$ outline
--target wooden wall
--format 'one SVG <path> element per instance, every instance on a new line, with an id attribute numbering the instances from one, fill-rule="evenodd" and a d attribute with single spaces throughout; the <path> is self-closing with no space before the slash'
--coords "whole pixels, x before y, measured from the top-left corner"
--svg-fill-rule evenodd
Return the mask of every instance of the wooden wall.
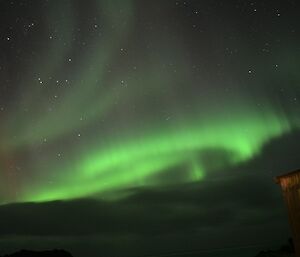
<path id="1" fill-rule="evenodd" d="M 278 181 L 281 186 L 287 207 L 288 209 L 289 219 L 293 236 L 294 243 L 297 257 L 300 257 L 300 172 L 296 173 L 293 173 L 290 175 L 285 176 L 278 179 Z"/>

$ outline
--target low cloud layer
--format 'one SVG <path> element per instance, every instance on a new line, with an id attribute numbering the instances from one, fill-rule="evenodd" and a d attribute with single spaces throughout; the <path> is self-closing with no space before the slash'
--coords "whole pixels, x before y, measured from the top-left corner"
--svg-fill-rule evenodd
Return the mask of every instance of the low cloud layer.
<path id="1" fill-rule="evenodd" d="M 264 149 L 260 156 L 250 162 L 242 164 L 234 169 L 213 172 L 202 182 L 168 186 L 130 189 L 126 192 L 127 197 L 112 201 L 106 201 L 98 199 L 79 199 L 71 201 L 59 201 L 40 203 L 19 203 L 0 206 L 0 242 L 4 243 L 13 238 L 23 239 L 34 238 L 56 241 L 60 238 L 63 242 L 78 241 L 81 237 L 83 241 L 96 242 L 104 247 L 106 241 L 108 245 L 118 245 L 123 250 L 126 244 L 130 245 L 134 242 L 139 242 L 140 246 L 150 241 L 166 246 L 173 240 L 180 245 L 186 240 L 193 242 L 197 237 L 200 249 L 210 244 L 219 245 L 239 243 L 240 244 L 265 242 L 282 239 L 288 236 L 287 216 L 280 189 L 272 180 L 274 176 L 282 171 L 288 170 L 297 165 L 297 156 L 287 150 L 299 137 L 299 133 L 295 132 L 269 143 Z M 280 155 L 286 155 L 283 160 L 288 160 L 285 167 Z M 121 246 L 121 242 L 115 243 L 118 237 L 125 245 Z"/>

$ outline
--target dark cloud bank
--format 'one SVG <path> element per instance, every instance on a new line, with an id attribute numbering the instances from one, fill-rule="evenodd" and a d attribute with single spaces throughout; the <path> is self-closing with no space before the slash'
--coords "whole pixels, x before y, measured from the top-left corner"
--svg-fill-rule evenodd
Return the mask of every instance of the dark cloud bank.
<path id="1" fill-rule="evenodd" d="M 40 249 L 61 247 L 71 251 L 76 256 L 108 256 L 141 256 L 180 251 L 190 251 L 205 249 L 257 244 L 270 245 L 284 241 L 289 235 L 286 212 L 279 187 L 272 180 L 276 174 L 297 168 L 299 164 L 297 153 L 300 149 L 296 149 L 295 144 L 300 138 L 300 132 L 294 132 L 267 143 L 258 157 L 229 170 L 210 172 L 204 183 L 195 183 L 158 187 L 129 189 L 127 197 L 112 201 L 107 201 L 96 199 L 80 199 L 69 201 L 58 201 L 42 203 L 19 203 L 0 206 L 0 244 L 1 254 L 20 248 L 31 248 Z"/>

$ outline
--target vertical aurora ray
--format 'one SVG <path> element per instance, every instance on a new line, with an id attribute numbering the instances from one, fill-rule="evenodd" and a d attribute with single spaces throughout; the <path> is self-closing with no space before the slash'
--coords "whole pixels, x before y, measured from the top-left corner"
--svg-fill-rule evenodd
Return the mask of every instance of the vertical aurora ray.
<path id="1" fill-rule="evenodd" d="M 105 87 L 104 74 L 106 66 L 113 58 L 114 54 L 120 46 L 121 39 L 129 33 L 132 21 L 132 6 L 131 1 L 121 2 L 123 1 L 115 1 L 113 5 L 108 1 L 99 1 L 96 6 L 104 15 L 104 24 L 109 26 L 115 23 L 123 25 L 113 30 L 107 31 L 108 35 L 105 40 L 101 39 L 93 39 L 86 51 L 86 56 L 83 57 L 78 68 L 74 72 L 72 85 L 60 90 L 64 91 L 63 97 L 56 99 L 55 107 L 50 111 L 45 108 L 44 103 L 37 105 L 36 102 L 40 103 L 39 99 L 45 94 L 47 89 L 43 80 L 61 75 L 60 67 L 64 66 L 68 55 L 72 52 L 72 35 L 71 31 L 74 31 L 73 11 L 71 3 L 67 1 L 61 7 L 65 16 L 55 14 L 57 7 L 51 12 L 48 18 L 49 27 L 54 27 L 52 23 L 63 18 L 67 22 L 59 22 L 63 25 L 54 37 L 60 38 L 50 47 L 50 51 L 41 60 L 45 60 L 45 64 L 40 67 L 35 68 L 31 73 L 39 74 L 35 79 L 39 81 L 33 85 L 35 81 L 26 81 L 25 93 L 22 93 L 23 97 L 22 104 L 13 110 L 10 116 L 14 118 L 7 122 L 6 132 L 13 134 L 8 140 L 3 142 L 5 148 L 28 146 L 38 143 L 44 139 L 53 140 L 73 131 L 76 128 L 87 125 L 87 122 L 83 123 L 80 118 L 83 117 L 90 122 L 106 114 L 113 105 L 116 94 L 113 85 L 108 89 Z M 22 108 L 24 105 L 28 109 L 33 110 L 34 114 L 26 115 Z M 121 15 L 116 15 L 115 11 L 120 8 L 124 9 Z M 57 86 L 55 80 L 47 85 L 53 88 Z M 45 103 L 49 102 L 48 98 Z M 46 116 L 44 112 L 48 112 Z"/>

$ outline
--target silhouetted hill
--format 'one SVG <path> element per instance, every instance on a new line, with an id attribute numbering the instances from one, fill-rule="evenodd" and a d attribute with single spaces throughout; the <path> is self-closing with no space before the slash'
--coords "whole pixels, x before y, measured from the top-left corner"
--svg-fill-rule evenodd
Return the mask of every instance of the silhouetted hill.
<path id="1" fill-rule="evenodd" d="M 288 243 L 285 245 L 284 245 L 279 249 L 274 251 L 272 250 L 266 251 L 262 251 L 257 255 L 254 257 L 293 257 L 295 256 L 294 247 L 292 239 L 289 239 Z"/>
<path id="2" fill-rule="evenodd" d="M 5 255 L 2 257 L 73 257 L 71 254 L 64 250 L 60 250 L 54 249 L 56 250 L 42 251 L 38 251 L 22 250 L 18 252 L 9 255 Z"/>
<path id="3" fill-rule="evenodd" d="M 297 257 L 292 253 L 286 253 L 278 251 L 263 251 L 261 252 L 257 255 L 254 257 Z"/>

